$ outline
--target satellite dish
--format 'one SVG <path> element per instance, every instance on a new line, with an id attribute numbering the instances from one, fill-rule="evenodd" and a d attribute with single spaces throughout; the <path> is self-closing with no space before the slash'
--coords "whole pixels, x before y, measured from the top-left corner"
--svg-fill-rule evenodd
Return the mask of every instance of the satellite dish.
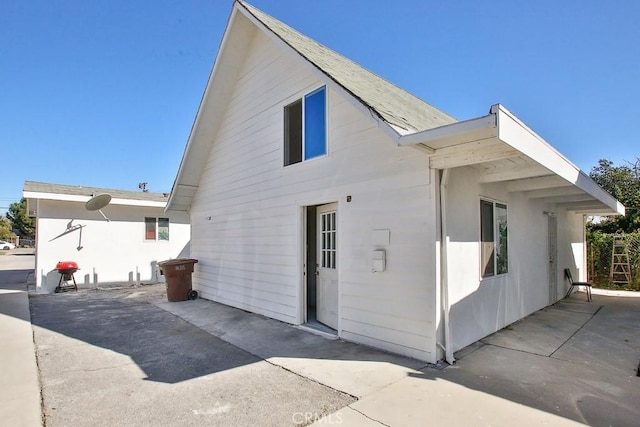
<path id="1" fill-rule="evenodd" d="M 90 211 L 98 211 L 102 215 L 105 220 L 110 221 L 108 217 L 103 213 L 101 209 L 107 206 L 110 202 L 112 198 L 110 194 L 102 193 L 104 194 L 99 194 L 94 196 L 89 200 L 85 203 L 85 208 Z"/>
<path id="2" fill-rule="evenodd" d="M 110 202 L 112 198 L 110 194 L 102 193 L 104 194 L 99 194 L 94 196 L 88 201 L 87 201 L 85 205 L 86 209 L 90 211 L 94 211 L 99 210 L 107 206 Z"/>

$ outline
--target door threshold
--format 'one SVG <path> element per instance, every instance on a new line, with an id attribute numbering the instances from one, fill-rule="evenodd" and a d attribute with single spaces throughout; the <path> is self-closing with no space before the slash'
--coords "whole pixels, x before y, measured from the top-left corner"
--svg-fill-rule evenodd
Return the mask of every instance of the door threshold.
<path id="1" fill-rule="evenodd" d="M 334 333 L 319 329 L 316 325 L 310 324 L 306 324 L 298 325 L 297 328 L 302 330 L 308 332 L 321 336 L 327 339 L 334 340 L 338 339 L 337 333 Z"/>

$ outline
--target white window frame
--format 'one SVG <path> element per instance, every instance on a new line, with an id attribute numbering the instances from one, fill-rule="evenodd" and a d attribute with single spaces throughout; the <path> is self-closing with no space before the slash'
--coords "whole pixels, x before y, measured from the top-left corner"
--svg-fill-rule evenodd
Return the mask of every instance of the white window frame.
<path id="1" fill-rule="evenodd" d="M 169 217 L 148 217 L 144 216 L 144 242 L 166 242 L 170 241 L 170 225 L 171 222 Z M 154 233 L 154 237 L 155 238 L 151 239 L 147 237 L 147 231 L 146 227 L 147 223 L 147 219 L 155 219 L 154 225 L 155 224 Z M 160 239 L 160 220 L 167 220 L 167 227 L 169 231 L 168 235 L 166 239 Z"/>
<path id="2" fill-rule="evenodd" d="M 285 160 L 287 156 L 285 140 L 288 129 L 283 128 L 283 141 L 282 145 L 283 149 L 282 162 L 283 168 L 286 168 L 328 157 L 329 153 L 329 95 L 329 90 L 325 84 L 314 89 L 303 94 L 303 95 L 291 100 L 285 104 L 282 109 L 283 113 L 283 125 L 284 127 L 285 119 L 286 109 L 300 100 L 302 111 L 302 125 L 301 132 L 302 134 L 301 161 L 293 163 L 285 164 Z M 324 113 L 325 137 L 325 153 L 321 155 L 309 159 L 305 159 L 306 155 L 305 126 L 306 126 L 305 107 L 305 98 L 316 93 L 321 90 L 324 90 L 325 96 L 325 109 Z"/>
<path id="3" fill-rule="evenodd" d="M 480 206 L 479 218 L 480 220 L 479 235 L 479 250 L 480 278 L 485 279 L 507 275 L 509 272 L 509 237 L 508 226 L 509 222 L 508 217 L 508 204 L 504 202 L 489 198 L 483 197 L 479 198 Z M 492 247 L 493 255 L 493 271 L 489 274 L 484 274 L 483 244 L 482 235 L 483 229 L 482 206 L 482 202 L 491 204 L 492 208 L 492 231 L 493 243 Z M 506 212 L 506 216 L 507 232 L 505 245 L 506 253 L 506 270 L 502 272 L 498 272 L 499 262 L 499 257 L 501 250 L 501 239 L 499 227 L 499 221 L 497 221 L 497 210 L 502 206 Z"/>

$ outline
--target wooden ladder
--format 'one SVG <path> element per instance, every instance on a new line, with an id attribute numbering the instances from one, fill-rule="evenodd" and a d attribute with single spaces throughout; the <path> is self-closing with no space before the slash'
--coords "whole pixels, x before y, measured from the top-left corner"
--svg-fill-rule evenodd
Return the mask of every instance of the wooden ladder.
<path id="1" fill-rule="evenodd" d="M 631 272 L 628 251 L 624 236 L 614 236 L 613 241 L 612 257 L 610 273 L 610 280 L 612 284 L 623 285 L 628 285 L 631 280 Z"/>

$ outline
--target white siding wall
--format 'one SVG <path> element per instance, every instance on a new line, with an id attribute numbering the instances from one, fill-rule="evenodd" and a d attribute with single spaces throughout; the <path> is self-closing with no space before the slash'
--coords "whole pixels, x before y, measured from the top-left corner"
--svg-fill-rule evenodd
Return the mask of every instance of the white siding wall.
<path id="1" fill-rule="evenodd" d="M 549 304 L 548 255 L 548 223 L 544 211 L 555 212 L 558 219 L 558 299 L 562 297 L 567 288 L 561 271 L 567 267 L 583 269 L 583 217 L 543 203 L 538 199 L 526 199 L 519 192 L 508 193 L 502 184 L 478 185 L 477 170 L 469 167 L 452 170 L 448 187 L 448 225 L 450 234 L 449 279 L 453 348 L 458 350 Z M 479 204 L 482 197 L 507 203 L 508 217 L 509 272 L 505 275 L 481 279 L 480 270 L 480 219 Z"/>
<path id="2" fill-rule="evenodd" d="M 103 210 L 111 221 L 105 221 L 98 212 L 89 212 L 84 209 L 84 203 L 44 200 L 40 200 L 38 212 L 36 264 L 36 284 L 41 291 L 52 292 L 58 284 L 59 274 L 54 270 L 58 261 L 76 261 L 81 269 L 75 275 L 76 282 L 81 286 L 85 281 L 85 275 L 88 275 L 92 286 L 94 269 L 98 276 L 99 283 L 129 282 L 129 273 L 136 281 L 136 272 L 140 272 L 140 278 L 142 282 L 162 281 L 163 277 L 157 278 L 153 267 L 158 261 L 188 255 L 188 245 L 190 236 L 189 216 L 183 212 L 174 212 L 166 215 L 162 208 L 110 205 Z M 153 242 L 145 240 L 144 217 L 170 217 L 170 240 Z M 57 236 L 64 232 L 72 219 L 74 225 L 83 225 L 81 239 L 79 229 L 52 241 Z M 78 250 L 79 242 L 83 248 Z"/>
<path id="3" fill-rule="evenodd" d="M 558 292 L 557 299 L 563 298 L 569 288 L 568 283 L 564 277 L 564 268 L 570 268 L 575 281 L 586 280 L 586 268 L 587 262 L 586 257 L 585 224 L 583 215 L 579 215 L 560 208 L 549 207 L 557 214 L 558 222 L 558 276 L 557 280 L 558 286 Z"/>
<path id="4" fill-rule="evenodd" d="M 210 155 L 191 208 L 192 235 L 192 256 L 200 259 L 193 282 L 204 297 L 295 324 L 302 322 L 303 207 L 338 201 L 339 273 L 340 306 L 339 334 L 345 338 L 435 362 L 435 246 L 435 213 L 427 161 L 424 154 L 412 148 L 399 148 L 366 117 L 333 91 L 327 88 L 329 156 L 283 168 L 283 107 L 322 85 L 312 72 L 282 51 L 280 47 L 261 34 L 257 34 L 239 75 L 221 127 L 212 144 Z M 388 270 L 382 273 L 372 273 L 371 231 L 375 229 L 391 229 L 391 242 L 387 249 Z M 352 202 L 346 203 L 346 195 L 352 196 Z"/>

